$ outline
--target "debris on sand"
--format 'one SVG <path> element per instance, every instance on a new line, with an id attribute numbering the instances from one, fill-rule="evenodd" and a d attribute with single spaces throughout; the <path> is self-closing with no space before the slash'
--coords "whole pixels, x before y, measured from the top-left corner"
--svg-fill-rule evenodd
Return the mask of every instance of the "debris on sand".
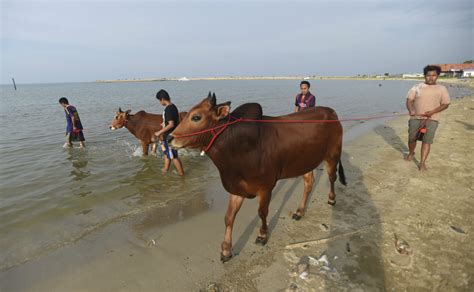
<path id="1" fill-rule="evenodd" d="M 218 292 L 222 291 L 222 290 L 219 284 L 215 282 L 210 282 L 206 287 L 205 289 L 200 289 L 199 292 Z"/>
<path id="2" fill-rule="evenodd" d="M 402 254 L 407 255 L 411 254 L 412 251 L 410 246 L 409 245 L 405 240 L 398 237 L 396 233 L 394 233 L 395 247 L 398 253 Z"/>
<path id="3" fill-rule="evenodd" d="M 298 287 L 295 283 L 291 283 L 289 287 L 289 291 L 297 291 Z"/>
<path id="4" fill-rule="evenodd" d="M 452 225 L 450 226 L 453 231 L 454 229 L 454 231 L 459 233 L 466 234 L 466 232 L 462 229 L 458 227 Z"/>
<path id="5" fill-rule="evenodd" d="M 339 279 L 339 275 L 336 269 L 331 267 L 327 255 L 323 253 L 319 258 L 311 256 L 305 256 L 301 257 L 296 267 L 296 271 L 298 275 L 301 279 L 306 279 L 309 273 L 310 266 L 313 266 L 317 268 L 317 273 L 324 275 L 333 280 Z"/>
<path id="6" fill-rule="evenodd" d="M 296 271 L 298 275 L 301 279 L 305 279 L 307 276 L 309 272 L 310 262 L 309 256 L 302 256 L 296 266 Z"/>

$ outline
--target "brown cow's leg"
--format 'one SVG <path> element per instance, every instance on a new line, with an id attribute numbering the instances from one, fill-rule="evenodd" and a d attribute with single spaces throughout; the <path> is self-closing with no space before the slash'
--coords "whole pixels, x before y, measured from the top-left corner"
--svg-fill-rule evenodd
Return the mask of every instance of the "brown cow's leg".
<path id="1" fill-rule="evenodd" d="M 148 148 L 149 144 L 144 141 L 140 140 L 140 142 L 142 146 L 143 155 L 148 155 Z"/>
<path id="2" fill-rule="evenodd" d="M 259 206 L 258 213 L 261 219 L 262 223 L 260 230 L 255 243 L 263 246 L 267 243 L 268 239 L 268 227 L 267 222 L 268 210 L 271 197 L 271 192 L 265 191 L 258 195 L 259 201 Z"/>
<path id="3" fill-rule="evenodd" d="M 334 184 L 337 178 L 337 174 L 336 173 L 338 161 L 332 160 L 328 161 L 327 160 L 326 166 L 327 164 L 327 170 L 330 182 L 330 191 L 328 197 L 328 204 L 332 205 L 333 207 L 336 203 L 336 196 L 334 190 Z"/>
<path id="4" fill-rule="evenodd" d="M 305 212 L 308 199 L 313 187 L 314 181 L 313 171 L 312 171 L 303 175 L 304 181 L 304 191 L 302 199 L 298 208 L 296 212 L 292 214 L 292 218 L 295 220 L 299 220 L 301 219 Z"/>
<path id="5" fill-rule="evenodd" d="M 225 262 L 231 259 L 232 255 L 232 230 L 235 218 L 242 205 L 244 198 L 236 195 L 230 194 L 229 198 L 228 207 L 225 217 L 225 223 L 226 227 L 224 240 L 221 245 L 221 262 Z"/>

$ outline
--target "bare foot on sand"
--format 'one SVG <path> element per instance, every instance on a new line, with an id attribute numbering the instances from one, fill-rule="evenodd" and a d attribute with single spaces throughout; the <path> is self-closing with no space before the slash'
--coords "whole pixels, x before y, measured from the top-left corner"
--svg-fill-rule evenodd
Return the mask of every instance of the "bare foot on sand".
<path id="1" fill-rule="evenodd" d="M 424 172 L 428 170 L 425 164 L 420 164 L 419 166 L 419 170 L 422 172 Z"/>
<path id="2" fill-rule="evenodd" d="M 414 157 L 415 153 L 409 153 L 404 159 L 407 161 L 412 161 L 413 157 Z"/>

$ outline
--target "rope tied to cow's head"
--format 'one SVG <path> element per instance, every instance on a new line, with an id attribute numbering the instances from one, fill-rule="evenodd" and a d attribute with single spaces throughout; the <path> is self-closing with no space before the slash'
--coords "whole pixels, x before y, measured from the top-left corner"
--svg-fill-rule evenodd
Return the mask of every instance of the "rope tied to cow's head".
<path id="1" fill-rule="evenodd" d="M 203 156 L 212 146 L 215 141 L 219 135 L 223 133 L 227 128 L 229 126 L 243 121 L 243 119 L 234 117 L 233 116 L 229 114 L 227 117 L 227 122 L 221 125 L 217 126 L 207 129 L 199 131 L 186 134 L 178 135 L 173 135 L 173 138 L 177 138 L 188 137 L 204 134 L 209 132 L 213 135 L 210 141 L 207 146 L 203 148 L 201 152 L 201 156 Z M 217 132 L 215 131 L 219 129 Z"/>
<path id="2" fill-rule="evenodd" d="M 263 123 L 332 123 L 341 122 L 358 121 L 378 119 L 395 117 L 402 116 L 406 116 L 409 114 L 398 114 L 384 115 L 365 117 L 352 118 L 346 119 L 322 120 L 313 120 L 274 119 L 259 119 L 237 118 L 229 114 L 228 116 L 227 122 L 223 124 L 203 130 L 179 135 L 173 135 L 173 138 L 178 138 L 189 137 L 204 134 L 210 132 L 213 136 L 207 146 L 202 149 L 201 154 L 202 156 L 210 149 L 217 138 L 220 135 L 226 130 L 228 126 L 238 123 L 244 122 Z M 216 132 L 217 128 L 220 130 Z"/>

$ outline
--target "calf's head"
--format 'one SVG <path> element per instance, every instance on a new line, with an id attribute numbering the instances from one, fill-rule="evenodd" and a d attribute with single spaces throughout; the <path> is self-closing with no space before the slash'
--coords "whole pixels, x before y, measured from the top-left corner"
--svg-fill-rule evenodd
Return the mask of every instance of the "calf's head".
<path id="1" fill-rule="evenodd" d="M 120 107 L 119 109 L 116 113 L 109 127 L 112 130 L 119 129 L 123 127 L 127 124 L 130 114 L 131 110 L 128 110 L 124 112 L 123 112 Z"/>
<path id="2" fill-rule="evenodd" d="M 198 132 L 210 129 L 218 125 L 220 121 L 228 117 L 230 110 L 230 102 L 226 102 L 221 104 L 217 104 L 215 93 L 209 92 L 208 97 L 203 100 L 192 108 L 181 121 L 178 126 L 168 137 L 171 147 L 176 148 L 201 148 L 206 145 L 210 140 L 213 134 L 209 131 L 205 132 L 206 133 L 197 134 Z M 216 129 L 217 132 L 220 129 Z"/>

